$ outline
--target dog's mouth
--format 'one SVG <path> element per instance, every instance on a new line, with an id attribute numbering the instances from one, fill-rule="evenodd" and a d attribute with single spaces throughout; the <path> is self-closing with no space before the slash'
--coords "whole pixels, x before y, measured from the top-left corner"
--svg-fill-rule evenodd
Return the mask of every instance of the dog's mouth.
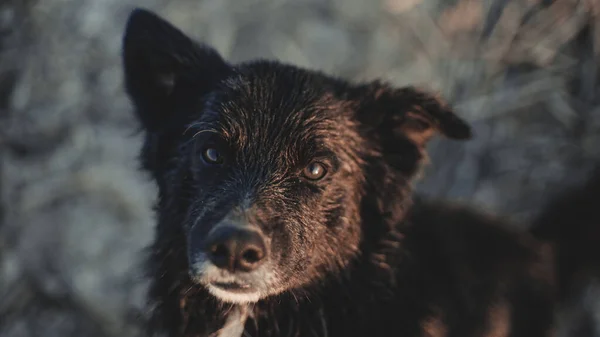
<path id="1" fill-rule="evenodd" d="M 232 303 L 251 303 L 259 301 L 261 292 L 255 287 L 249 284 L 233 281 L 235 282 L 208 282 L 207 287 L 210 293 L 222 301 Z"/>
<path id="2" fill-rule="evenodd" d="M 251 285 L 243 283 L 235 282 L 211 282 L 210 285 L 219 289 L 225 291 L 232 293 L 242 294 L 247 293 L 252 293 L 256 291 Z"/>
<path id="3" fill-rule="evenodd" d="M 190 271 L 190 277 L 193 282 L 206 288 L 210 294 L 222 301 L 232 303 L 249 303 L 258 302 L 264 295 L 268 293 L 268 288 L 265 282 L 266 278 L 260 273 L 233 274 L 217 268 L 209 263 L 200 264 L 196 263 L 191 266 Z"/>

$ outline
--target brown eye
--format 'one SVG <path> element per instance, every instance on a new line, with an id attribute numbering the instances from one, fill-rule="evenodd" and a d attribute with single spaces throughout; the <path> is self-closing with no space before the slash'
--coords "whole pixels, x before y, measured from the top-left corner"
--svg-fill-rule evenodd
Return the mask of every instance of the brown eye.
<path id="1" fill-rule="evenodd" d="M 223 157 L 220 152 L 220 151 L 214 148 L 206 148 L 202 153 L 202 157 L 205 162 L 209 164 L 222 164 L 223 162 Z"/>
<path id="2" fill-rule="evenodd" d="M 314 180 L 319 180 L 323 178 L 326 174 L 327 170 L 324 164 L 317 162 L 312 162 L 303 170 L 303 174 L 307 179 Z"/>

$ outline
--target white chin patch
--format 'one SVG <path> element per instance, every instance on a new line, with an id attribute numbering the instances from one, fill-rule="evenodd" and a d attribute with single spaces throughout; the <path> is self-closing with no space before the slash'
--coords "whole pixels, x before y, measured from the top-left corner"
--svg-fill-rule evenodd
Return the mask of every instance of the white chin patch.
<path id="1" fill-rule="evenodd" d="M 260 292 L 240 293 L 235 293 L 224 290 L 209 284 L 207 286 L 208 290 L 212 295 L 225 302 L 231 303 L 240 304 L 254 303 L 260 300 Z"/>

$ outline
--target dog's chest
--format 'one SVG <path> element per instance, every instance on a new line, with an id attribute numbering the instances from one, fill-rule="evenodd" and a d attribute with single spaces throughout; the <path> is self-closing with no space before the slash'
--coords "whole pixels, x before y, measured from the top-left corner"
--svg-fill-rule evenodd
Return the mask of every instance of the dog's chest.
<path id="1" fill-rule="evenodd" d="M 226 320 L 224 326 L 215 333 L 214 336 L 219 337 L 239 337 L 243 336 L 245 324 L 247 320 L 248 316 L 248 309 L 245 307 L 237 307 L 231 311 Z"/>

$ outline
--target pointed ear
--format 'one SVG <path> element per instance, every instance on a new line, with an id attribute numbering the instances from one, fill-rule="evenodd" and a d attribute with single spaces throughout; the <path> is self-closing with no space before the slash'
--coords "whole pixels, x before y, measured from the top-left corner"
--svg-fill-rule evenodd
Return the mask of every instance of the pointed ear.
<path id="1" fill-rule="evenodd" d="M 413 87 L 394 88 L 378 83 L 374 83 L 362 88 L 363 93 L 360 100 L 359 119 L 386 135 L 393 137 L 403 137 L 411 141 L 420 148 L 424 148 L 429 140 L 437 133 L 451 139 L 462 140 L 471 139 L 471 128 L 466 122 L 456 115 L 450 106 L 439 97 L 430 92 L 419 90 Z"/>
<path id="2" fill-rule="evenodd" d="M 182 88 L 193 89 L 194 94 L 201 95 L 208 90 L 231 68 L 214 49 L 195 42 L 181 31 L 152 12 L 139 8 L 132 11 L 127 21 L 123 39 L 122 54 L 126 91 L 136 107 L 137 116 L 146 130 L 155 131 L 165 124 L 172 117 L 177 94 Z"/>

